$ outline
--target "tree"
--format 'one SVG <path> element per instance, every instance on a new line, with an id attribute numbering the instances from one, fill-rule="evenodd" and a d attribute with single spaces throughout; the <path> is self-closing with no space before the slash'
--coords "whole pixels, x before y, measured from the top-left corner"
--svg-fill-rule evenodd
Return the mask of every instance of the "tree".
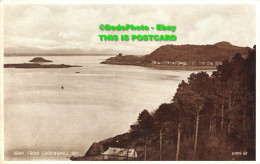
<path id="1" fill-rule="evenodd" d="M 176 111 L 177 109 L 178 123 L 178 135 L 177 140 L 176 157 L 176 161 L 180 160 L 179 159 L 180 146 L 181 132 L 181 128 L 184 121 L 184 113 L 186 102 L 186 96 L 187 96 L 185 92 L 189 87 L 187 83 L 183 81 L 178 85 L 178 88 L 176 93 L 172 100 L 174 104 Z"/>
<path id="2" fill-rule="evenodd" d="M 150 114 L 145 108 L 139 115 L 138 120 L 139 129 L 144 138 L 144 147 L 145 151 L 144 155 L 144 159 L 146 162 L 147 152 L 146 147 L 146 143 L 147 135 L 152 132 L 151 131 L 153 126 L 153 118 Z"/>
<path id="3" fill-rule="evenodd" d="M 153 117 L 154 119 L 154 123 L 156 127 L 160 127 L 164 122 L 175 121 L 176 119 L 175 114 L 176 116 L 176 111 L 174 110 L 174 106 L 171 102 L 171 104 L 169 104 L 164 103 L 160 105 L 158 109 L 154 112 Z"/>
<path id="4" fill-rule="evenodd" d="M 186 124 L 190 121 L 193 120 L 194 114 L 196 118 L 195 136 L 194 147 L 194 158 L 196 154 L 197 142 L 198 138 L 199 118 L 199 114 L 202 109 L 203 111 L 204 100 L 203 98 L 191 89 L 190 85 L 182 81 L 182 82 L 179 86 L 175 95 L 173 99 L 176 109 L 178 109 L 178 115 L 179 119 L 178 124 L 178 136 L 177 143 L 176 160 L 180 159 L 179 158 L 180 141 L 181 135 L 181 128 L 185 122 Z"/>

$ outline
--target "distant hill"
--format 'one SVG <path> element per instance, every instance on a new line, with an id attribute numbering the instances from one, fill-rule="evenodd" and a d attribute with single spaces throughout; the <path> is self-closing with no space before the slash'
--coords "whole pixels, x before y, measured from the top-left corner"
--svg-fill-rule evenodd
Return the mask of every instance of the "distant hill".
<path id="1" fill-rule="evenodd" d="M 216 69 L 216 66 L 221 65 L 224 59 L 231 60 L 236 53 L 240 53 L 244 59 L 247 57 L 249 50 L 253 50 L 249 47 L 241 47 L 233 45 L 231 43 L 223 41 L 212 45 L 192 45 L 188 44 L 184 45 L 165 45 L 158 48 L 149 54 L 144 56 L 126 55 L 123 56 L 122 53 L 114 57 L 111 57 L 100 63 L 103 64 L 128 65 L 142 66 L 156 68 L 156 69 L 171 70 L 209 70 Z"/>
<path id="2" fill-rule="evenodd" d="M 7 54 L 84 54 L 85 52 L 79 49 L 73 48 L 72 49 L 64 48 L 65 49 L 60 48 L 49 50 L 36 47 L 24 46 L 21 47 L 17 46 L 13 46 L 15 47 L 10 47 L 4 48 L 4 53 Z"/>
<path id="3" fill-rule="evenodd" d="M 166 61 L 213 61 L 211 62 L 218 61 L 223 61 L 221 60 L 226 59 L 231 60 L 235 53 L 240 53 L 243 57 L 247 57 L 248 51 L 252 48 L 246 47 L 239 47 L 231 44 L 231 43 L 223 41 L 212 45 L 188 45 L 190 44 L 184 45 L 165 45 L 158 48 L 150 54 L 145 56 L 145 58 L 148 62 L 155 61 L 161 62 Z"/>
<path id="4" fill-rule="evenodd" d="M 4 52 L 5 56 L 35 56 L 35 54 L 40 54 L 46 56 L 55 56 L 60 55 L 58 56 L 65 55 L 63 56 L 88 55 L 107 55 L 116 54 L 117 52 L 117 50 L 111 49 L 95 49 L 95 48 L 88 50 L 83 50 L 79 48 L 61 47 L 50 49 L 45 49 L 38 47 L 29 46 L 23 45 L 25 46 L 12 45 L 14 46 L 9 46 L 4 48 Z"/>

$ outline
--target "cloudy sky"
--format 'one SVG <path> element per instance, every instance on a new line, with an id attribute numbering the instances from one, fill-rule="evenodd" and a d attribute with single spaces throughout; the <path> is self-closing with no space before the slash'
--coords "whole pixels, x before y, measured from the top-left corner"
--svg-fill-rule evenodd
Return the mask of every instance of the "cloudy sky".
<path id="1" fill-rule="evenodd" d="M 212 44 L 222 41 L 227 41 L 235 45 L 252 47 L 256 41 L 256 15 L 255 6 L 243 4 L 238 5 L 230 4 L 209 4 L 183 5 L 177 4 L 157 5 L 140 5 L 113 4 L 107 5 L 101 4 L 91 5 L 83 4 L 79 5 L 75 4 L 52 5 L 40 4 L 35 4 L 31 5 L 5 5 L 4 16 L 4 44 L 5 50 L 26 49 L 29 51 L 33 48 L 37 48 L 45 50 L 57 50 L 61 49 L 66 50 L 81 51 L 87 53 L 104 53 L 122 52 L 126 54 L 147 54 L 162 45 L 169 44 Z M 135 34 L 166 34 L 170 35 L 172 34 L 177 36 L 177 41 L 105 41 L 100 41 L 98 34 L 114 35 L 115 34 L 119 35 L 124 34 L 130 35 Z M 123 25 L 128 24 L 153 26 L 154 27 L 158 24 L 172 25 L 177 27 L 175 33 L 168 31 L 164 32 L 155 30 L 143 31 L 126 31 L 122 32 L 116 31 L 103 31 L 99 30 L 99 24 Z"/>

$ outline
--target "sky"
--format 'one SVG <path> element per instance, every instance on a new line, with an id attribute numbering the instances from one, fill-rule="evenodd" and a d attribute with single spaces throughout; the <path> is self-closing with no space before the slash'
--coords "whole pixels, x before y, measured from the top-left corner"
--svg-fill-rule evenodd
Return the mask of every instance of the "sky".
<path id="1" fill-rule="evenodd" d="M 175 44 L 179 45 L 186 44 L 195 44 L 199 45 L 210 44 L 214 44 L 221 41 L 227 41 L 234 45 L 251 47 L 256 44 L 256 13 L 254 5 L 242 4 L 197 4 L 193 5 L 183 4 L 111 4 L 107 5 L 103 4 L 57 4 L 53 5 L 45 4 L 34 4 L 28 5 L 6 4 L 4 10 L 4 50 L 9 52 L 22 50 L 30 52 L 34 48 L 45 50 L 64 50 L 78 52 L 83 52 L 88 54 L 95 53 L 110 53 L 121 52 L 125 54 L 145 55 L 150 53 L 160 46 L 168 44 Z M 103 31 L 99 30 L 99 24 L 122 25 L 128 24 L 139 25 L 145 25 L 151 27 L 155 27 L 157 23 L 172 26 L 176 26 L 176 32 L 151 30 L 147 31 Z M 122 35 L 120 34 L 129 35 L 176 35 L 177 41 L 100 41 L 99 35 Z"/>

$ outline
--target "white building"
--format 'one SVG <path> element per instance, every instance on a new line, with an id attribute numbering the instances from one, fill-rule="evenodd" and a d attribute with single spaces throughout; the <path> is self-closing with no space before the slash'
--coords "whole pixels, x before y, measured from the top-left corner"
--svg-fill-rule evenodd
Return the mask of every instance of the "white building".
<path id="1" fill-rule="evenodd" d="M 129 158 L 129 159 L 132 158 L 132 159 L 137 158 L 137 152 L 133 149 L 127 149 L 117 148 L 109 147 L 109 149 L 103 153 L 102 152 L 103 158 L 103 159 L 108 160 L 123 160 Z"/>

